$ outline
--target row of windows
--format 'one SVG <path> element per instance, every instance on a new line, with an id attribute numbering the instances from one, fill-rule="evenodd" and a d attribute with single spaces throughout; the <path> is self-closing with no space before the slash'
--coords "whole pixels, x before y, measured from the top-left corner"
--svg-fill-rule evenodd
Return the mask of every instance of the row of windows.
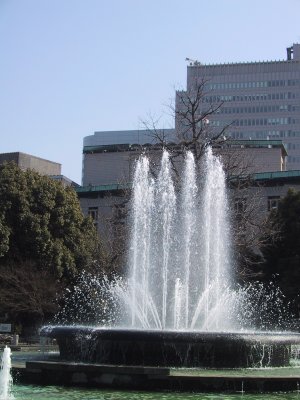
<path id="1" fill-rule="evenodd" d="M 237 101 L 256 101 L 279 100 L 284 100 L 293 99 L 297 98 L 295 93 L 287 92 L 283 92 L 281 93 L 271 93 L 269 94 L 265 93 L 248 95 L 227 95 L 205 96 L 203 100 L 203 101 L 211 104 L 212 103 L 228 102 Z"/>
<path id="2" fill-rule="evenodd" d="M 290 111 L 294 111 L 296 110 L 296 106 L 288 105 L 269 105 L 267 106 L 263 106 L 241 107 L 223 107 L 218 110 L 219 113 L 224 114 L 229 114 L 248 113 L 273 112 Z"/>
<path id="3" fill-rule="evenodd" d="M 250 137 L 253 138 L 258 139 L 277 138 L 296 137 L 300 137 L 300 132 L 291 131 L 267 130 L 264 130 L 260 131 L 249 131 L 245 132 L 241 131 L 237 131 L 230 133 L 230 136 L 234 139 L 246 139 Z"/>
<path id="4" fill-rule="evenodd" d="M 300 163 L 300 156 L 288 156 L 287 159 L 288 163 Z"/>
<path id="5" fill-rule="evenodd" d="M 241 198 L 235 198 L 234 201 L 234 206 L 237 216 L 237 217 L 242 216 L 242 214 L 246 212 L 247 206 L 247 198 L 245 197 Z M 280 200 L 280 196 L 268 196 L 267 201 L 267 205 L 268 211 L 276 210 L 278 208 Z"/>
<path id="6" fill-rule="evenodd" d="M 287 136 L 281 136 L 284 137 L 300 137 L 300 132 L 298 131 L 288 131 L 287 134 Z M 285 130 L 284 132 L 286 132 Z"/>
<path id="7" fill-rule="evenodd" d="M 233 125 L 238 126 L 247 126 L 266 125 L 284 125 L 292 123 L 292 119 L 290 118 L 262 118 L 260 119 L 244 119 L 234 121 Z"/>
<path id="8" fill-rule="evenodd" d="M 270 125 L 280 125 L 295 124 L 296 122 L 294 119 L 290 118 L 263 118 L 259 119 L 240 119 L 233 121 L 232 125 L 235 126 L 251 126 Z M 229 121 L 214 120 L 212 121 L 211 122 L 211 126 L 226 126 L 227 122 Z"/>
<path id="9" fill-rule="evenodd" d="M 294 86 L 299 84 L 299 80 L 273 80 L 269 81 L 258 81 L 242 82 L 220 83 L 212 83 L 208 85 L 209 90 L 240 89 L 257 88 L 278 87 L 290 86 Z"/>
<path id="10" fill-rule="evenodd" d="M 298 143 L 288 143 L 287 146 L 288 150 L 299 150 L 300 148 L 300 144 Z"/>

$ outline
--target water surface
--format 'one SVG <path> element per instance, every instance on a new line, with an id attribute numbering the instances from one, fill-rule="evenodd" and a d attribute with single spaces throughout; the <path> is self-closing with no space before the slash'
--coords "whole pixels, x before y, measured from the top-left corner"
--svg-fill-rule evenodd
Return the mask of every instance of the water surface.
<path id="1" fill-rule="evenodd" d="M 294 392 L 295 393 L 255 394 L 240 393 L 232 394 L 223 394 L 191 393 L 149 392 L 121 391 L 92 389 L 70 388 L 54 386 L 38 386 L 28 385 L 24 386 L 15 384 L 13 392 L 15 400 L 300 400 L 300 393 Z"/>

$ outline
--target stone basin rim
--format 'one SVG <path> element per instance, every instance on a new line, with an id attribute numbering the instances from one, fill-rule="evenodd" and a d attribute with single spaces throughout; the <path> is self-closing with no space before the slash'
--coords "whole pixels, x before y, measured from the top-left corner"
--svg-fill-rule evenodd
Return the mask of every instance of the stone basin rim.
<path id="1" fill-rule="evenodd" d="M 230 332 L 224 331 L 194 331 L 154 330 L 108 327 L 78 326 L 66 325 L 50 325 L 41 327 L 40 336 L 45 337 L 58 338 L 66 336 L 83 335 L 100 336 L 104 339 L 121 339 L 128 340 L 132 339 L 159 340 L 191 341 L 212 340 L 241 340 L 257 342 L 264 341 L 278 343 L 300 344 L 300 333 L 287 331 L 258 331 L 254 332 L 244 331 L 234 331 Z"/>

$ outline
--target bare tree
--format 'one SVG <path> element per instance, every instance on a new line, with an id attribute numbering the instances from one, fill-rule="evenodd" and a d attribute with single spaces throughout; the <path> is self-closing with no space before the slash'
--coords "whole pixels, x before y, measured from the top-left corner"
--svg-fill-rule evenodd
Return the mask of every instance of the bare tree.
<path id="1" fill-rule="evenodd" d="M 0 309 L 3 314 L 7 314 L 11 320 L 21 322 L 30 325 L 42 323 L 45 319 L 51 317 L 58 309 L 57 297 L 61 290 L 63 285 L 57 281 L 54 277 L 48 270 L 40 268 L 32 262 L 27 261 L 19 264 L 1 265 L 0 270 Z"/>
<path id="2" fill-rule="evenodd" d="M 222 159 L 227 178 L 231 206 L 232 224 L 232 235 L 236 257 L 238 261 L 238 273 L 242 279 L 247 279 L 252 276 L 256 276 L 260 274 L 258 265 L 262 260 L 260 249 L 265 243 L 266 239 L 276 235 L 277 231 L 274 226 L 270 225 L 266 214 L 261 213 L 262 205 L 261 189 L 252 177 L 255 170 L 255 158 L 253 152 L 241 149 L 228 133 L 229 128 L 234 125 L 234 121 L 221 126 L 216 117 L 222 108 L 223 102 L 216 104 L 212 103 L 206 89 L 208 81 L 200 80 L 188 91 L 177 91 L 175 106 L 171 105 L 170 109 L 175 119 L 175 133 L 173 137 L 169 137 L 167 132 L 157 128 L 157 121 L 153 118 L 143 122 L 144 127 L 148 130 L 155 144 L 148 150 L 151 160 L 155 159 L 153 171 L 155 175 L 155 168 L 159 154 L 158 150 L 162 148 L 168 150 L 175 175 L 179 177 L 181 164 L 187 150 L 192 151 L 200 175 L 203 167 L 202 160 L 207 148 L 212 147 L 214 152 L 219 155 Z"/>
<path id="3" fill-rule="evenodd" d="M 188 92 L 184 91 L 177 91 L 175 104 L 169 106 L 170 111 L 175 120 L 175 136 L 169 137 L 165 130 L 157 129 L 157 121 L 150 116 L 150 120 L 142 121 L 143 125 L 153 140 L 155 148 L 159 145 L 169 151 L 171 160 L 175 174 L 178 174 L 178 168 L 176 168 L 176 160 L 181 158 L 185 151 L 190 150 L 193 154 L 198 167 L 206 150 L 209 146 L 220 146 L 228 140 L 226 133 L 232 122 L 223 126 L 218 129 L 214 126 L 214 119 L 222 107 L 223 102 L 216 104 L 208 101 L 206 86 L 208 82 L 202 79 L 198 84 L 193 86 L 192 90 Z"/>

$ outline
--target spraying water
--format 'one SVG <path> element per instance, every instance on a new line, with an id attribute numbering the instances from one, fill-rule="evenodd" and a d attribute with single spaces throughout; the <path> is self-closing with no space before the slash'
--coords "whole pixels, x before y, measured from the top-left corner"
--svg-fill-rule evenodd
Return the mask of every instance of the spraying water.
<path id="1" fill-rule="evenodd" d="M 220 160 L 208 149 L 198 174 L 192 152 L 187 152 L 183 163 L 180 181 L 176 177 L 176 187 L 168 152 L 163 152 L 156 179 L 151 172 L 149 159 L 142 155 L 137 162 L 134 175 L 131 208 L 131 233 L 127 277 L 117 277 L 113 280 L 92 277 L 88 274 L 83 276 L 70 301 L 76 311 L 75 323 L 86 321 L 85 311 L 88 307 L 93 322 L 102 325 L 133 329 L 213 332 L 253 331 L 254 327 L 264 330 L 284 327 L 288 311 L 284 305 L 283 297 L 275 287 L 266 287 L 252 283 L 242 287 L 236 284 L 232 278 L 232 264 L 229 214 L 224 171 Z M 91 293 L 89 298 L 85 293 Z"/>
<path id="2" fill-rule="evenodd" d="M 131 305 L 132 309 L 131 318 L 131 325 L 135 326 L 137 318 L 141 318 L 144 324 L 147 324 L 148 314 L 148 306 L 147 302 L 149 290 L 149 286 L 150 250 L 152 238 L 151 225 L 152 221 L 151 217 L 153 204 L 153 186 L 152 181 L 149 176 L 149 160 L 143 157 L 137 165 L 134 178 L 135 188 L 133 195 L 133 209 L 135 214 L 134 221 L 132 241 L 132 245 L 130 249 L 132 265 L 130 278 L 131 284 Z M 144 290 L 145 294 L 141 297 L 142 302 L 138 304 L 140 297 L 140 290 Z"/>
<path id="3" fill-rule="evenodd" d="M 202 243 L 201 256 L 201 261 L 203 273 L 203 283 L 202 292 L 204 296 L 199 299 L 203 304 L 198 309 L 194 317 L 194 322 L 198 317 L 198 311 L 201 315 L 201 319 L 204 323 L 201 329 L 208 330 L 208 324 L 213 325 L 217 329 L 221 326 L 224 315 L 227 312 L 222 305 L 223 302 L 224 288 L 228 288 L 230 283 L 230 267 L 231 263 L 230 250 L 228 210 L 226 193 L 225 176 L 220 160 L 212 154 L 211 147 L 207 151 L 205 161 L 205 178 L 203 194 L 200 242 Z M 225 299 L 227 305 L 229 299 Z"/>
<path id="4" fill-rule="evenodd" d="M 183 256 L 182 263 L 185 267 L 183 273 L 183 283 L 184 321 L 184 326 L 187 330 L 189 326 L 190 316 L 190 298 L 192 295 L 191 290 L 191 279 L 195 279 L 192 275 L 193 263 L 193 252 L 196 244 L 195 239 L 197 229 L 195 216 L 197 215 L 196 200 L 197 202 L 197 193 L 196 174 L 194 162 L 194 158 L 191 152 L 188 152 L 186 156 L 185 169 L 184 167 L 183 178 L 181 207 L 182 221 L 182 240 L 183 248 L 182 254 Z"/>
<path id="5" fill-rule="evenodd" d="M 130 310 L 122 324 L 133 328 L 199 330 L 224 330 L 232 328 L 232 321 L 229 314 L 232 309 L 233 294 L 230 290 L 229 268 L 230 262 L 228 210 L 227 203 L 224 171 L 218 158 L 208 149 L 205 158 L 204 174 L 201 180 L 203 191 L 198 188 L 194 157 L 190 151 L 186 153 L 180 185 L 181 190 L 175 190 L 172 174 L 172 170 L 168 152 L 163 152 L 160 169 L 156 181 L 151 177 L 149 161 L 146 156 L 141 156 L 137 163 L 133 183 L 132 218 L 132 226 L 129 262 L 129 279 L 127 285 L 115 289 L 125 310 Z"/>
<path id="6" fill-rule="evenodd" d="M 0 371 L 0 400 L 13 400 L 14 398 L 12 394 L 11 393 L 12 384 L 11 367 L 11 352 L 10 348 L 6 346 L 3 351 L 1 364 Z"/>

